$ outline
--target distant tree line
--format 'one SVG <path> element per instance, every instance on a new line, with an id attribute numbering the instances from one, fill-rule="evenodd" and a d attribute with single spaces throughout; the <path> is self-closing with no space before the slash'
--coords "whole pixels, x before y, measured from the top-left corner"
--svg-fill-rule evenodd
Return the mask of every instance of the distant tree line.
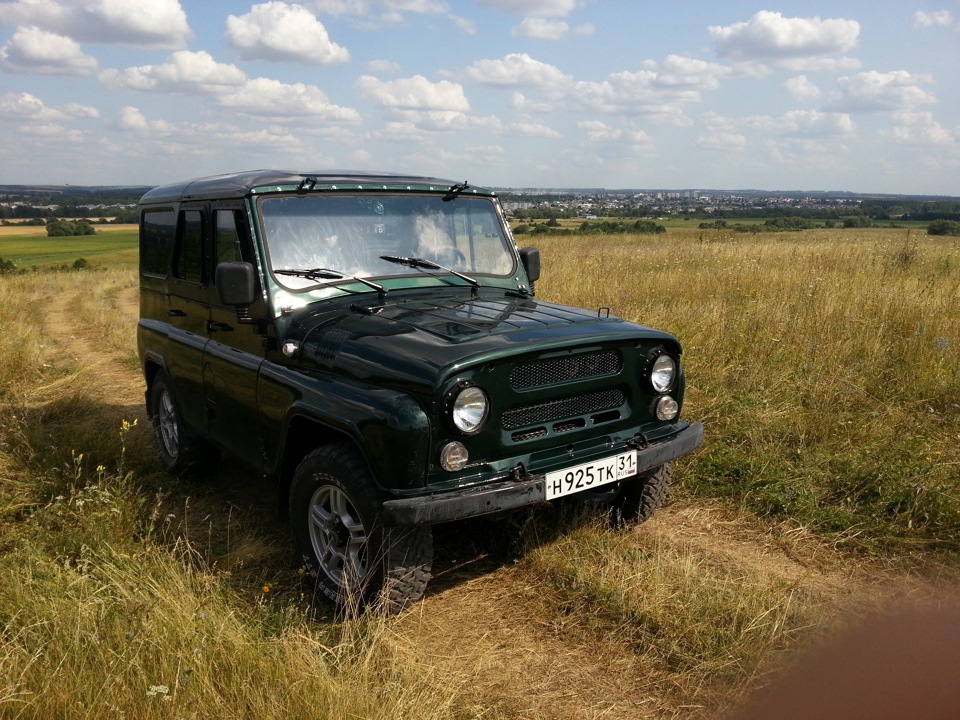
<path id="1" fill-rule="evenodd" d="M 726 220 L 716 220 L 700 223 L 698 227 L 702 229 L 727 229 L 736 232 L 750 233 L 796 231 L 819 228 L 819 227 L 830 228 L 840 227 L 845 228 L 867 228 L 881 225 L 868 216 L 855 216 L 845 218 L 839 223 L 832 220 L 826 220 L 821 224 L 807 218 L 799 217 L 776 218 L 768 220 L 763 223 L 730 223 Z M 960 236 L 960 221 L 944 220 L 936 220 L 927 225 L 927 235 L 943 235 Z M 884 227 L 896 226 L 892 221 Z"/>
<path id="2" fill-rule="evenodd" d="M 592 234 L 623 234 L 630 233 L 653 234 L 665 233 L 667 228 L 650 220 L 638 220 L 633 222 L 625 221 L 585 221 L 575 228 L 562 227 L 556 219 L 551 219 L 544 223 L 521 224 L 511 228 L 514 235 L 536 235 L 540 234 L 563 235 Z"/>
<path id="3" fill-rule="evenodd" d="M 116 223 L 135 223 L 139 220 L 136 205 L 147 187 L 116 188 L 99 188 L 65 187 L 56 192 L 40 190 L 25 191 L 27 186 L 4 186 L 0 191 L 0 221 L 15 221 L 34 220 L 38 226 L 51 218 L 85 219 L 91 222 L 107 222 L 106 218 L 113 218 Z"/>
<path id="4" fill-rule="evenodd" d="M 773 205 L 746 208 L 716 209 L 699 205 L 683 212 L 683 216 L 688 219 L 717 220 L 740 220 L 802 217 L 807 219 L 843 223 L 850 218 L 865 218 L 875 222 L 951 220 L 960 221 L 960 201 L 922 201 L 897 198 L 868 198 L 857 204 L 846 204 L 828 207 L 781 207 Z M 532 208 L 512 210 L 508 213 L 513 220 L 524 220 L 573 219 L 584 215 L 583 208 L 568 208 L 544 203 Z M 624 207 L 592 208 L 589 213 L 598 217 L 637 218 L 660 216 L 672 211 L 652 208 L 645 205 Z"/>
<path id="5" fill-rule="evenodd" d="M 0 220 L 7 224 L 11 221 L 28 221 L 24 224 L 42 225 L 50 218 L 86 219 L 95 222 L 106 223 L 108 217 L 112 218 L 111 223 L 138 223 L 138 212 L 136 207 L 110 206 L 91 208 L 86 206 L 56 205 L 45 207 L 24 205 L 0 206 Z"/>

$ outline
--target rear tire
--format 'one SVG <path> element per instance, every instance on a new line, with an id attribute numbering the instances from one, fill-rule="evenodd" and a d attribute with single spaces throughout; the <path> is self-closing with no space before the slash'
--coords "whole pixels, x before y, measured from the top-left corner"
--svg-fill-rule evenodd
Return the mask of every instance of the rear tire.
<path id="1" fill-rule="evenodd" d="M 350 611 L 376 607 L 392 614 L 422 597 L 431 575 L 433 551 L 431 526 L 384 527 L 381 522 L 374 484 L 363 458 L 348 445 L 331 445 L 314 450 L 305 457 L 296 470 L 291 489 L 289 505 L 293 537 L 308 573 L 315 579 L 318 590 L 342 610 Z"/>
<path id="2" fill-rule="evenodd" d="M 205 440 L 188 430 L 184 424 L 177 400 L 172 391 L 172 385 L 166 373 L 162 371 L 154 378 L 150 394 L 149 411 L 160 460 L 170 472 L 187 477 L 196 477 L 214 472 L 219 459 L 219 451 Z"/>

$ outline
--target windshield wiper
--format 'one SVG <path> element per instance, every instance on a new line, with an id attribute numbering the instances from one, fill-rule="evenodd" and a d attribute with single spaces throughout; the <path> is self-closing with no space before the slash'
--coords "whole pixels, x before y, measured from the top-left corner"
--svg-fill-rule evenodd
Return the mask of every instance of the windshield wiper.
<path id="1" fill-rule="evenodd" d="M 472 285 L 474 294 L 480 286 L 479 281 L 455 270 L 422 258 L 415 258 L 384 255 L 379 258 L 392 263 L 408 266 L 412 268 L 421 269 L 433 269 L 448 272 Z"/>
<path id="2" fill-rule="evenodd" d="M 349 279 L 363 284 L 377 291 L 381 298 L 386 294 L 387 290 L 383 286 L 359 276 L 352 275 L 333 270 L 322 268 L 317 268 L 313 269 L 278 269 L 274 270 L 275 274 L 301 277 L 312 280 L 340 280 Z"/>
<path id="3" fill-rule="evenodd" d="M 453 200 L 469 187 L 468 182 L 464 181 L 463 183 L 456 183 L 450 187 L 442 198 L 443 202 L 449 202 Z"/>

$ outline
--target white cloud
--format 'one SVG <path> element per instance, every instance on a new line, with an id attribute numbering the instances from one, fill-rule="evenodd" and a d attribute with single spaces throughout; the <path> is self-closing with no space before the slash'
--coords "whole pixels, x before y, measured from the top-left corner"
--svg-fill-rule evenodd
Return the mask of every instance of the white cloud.
<path id="1" fill-rule="evenodd" d="M 17 0 L 0 5 L 0 23 L 35 27 L 69 37 L 81 42 L 126 44 L 144 48 L 177 48 L 185 46 L 190 33 L 186 15 L 177 0 L 53 0 Z"/>
<path id="2" fill-rule="evenodd" d="M 786 18 L 780 12 L 758 11 L 748 22 L 740 22 L 727 26 L 711 26 L 707 29 L 714 40 L 719 55 L 739 60 L 753 60 L 778 64 L 787 64 L 792 71 L 817 69 L 816 60 L 820 60 L 819 68 L 825 69 L 831 67 L 830 63 L 824 63 L 823 58 L 831 58 L 851 50 L 858 44 L 860 24 L 854 20 L 810 18 Z M 855 61 L 844 58 L 841 62 L 845 65 Z"/>
<path id="3" fill-rule="evenodd" d="M 19 93 L 5 93 L 0 96 L 0 119 L 30 119 L 40 121 L 46 121 L 63 120 L 65 117 L 63 112 L 46 106 L 43 101 L 31 94 L 24 92 Z"/>
<path id="4" fill-rule="evenodd" d="M 357 123 L 361 118 L 355 109 L 334 105 L 318 87 L 301 83 L 289 84 L 267 78 L 248 78 L 237 66 L 217 62 L 206 52 L 179 51 L 171 54 L 166 63 L 129 68 L 125 70 L 108 70 L 101 73 L 98 79 L 108 88 L 117 90 L 128 89 L 146 92 L 212 95 L 219 106 L 231 108 L 256 117 L 280 119 L 292 122 L 304 116 L 318 117 L 333 122 Z"/>
<path id="5" fill-rule="evenodd" d="M 167 155 L 214 156 L 235 148 L 256 148 L 260 151 L 274 152 L 279 151 L 293 153 L 303 148 L 303 133 L 291 133 L 288 129 L 275 125 L 246 129 L 225 122 L 209 123 L 171 122 L 147 118 L 141 110 L 135 107 L 128 106 L 121 109 L 118 116 L 117 128 L 137 135 L 136 145 L 123 150 L 129 154 L 162 152 Z"/>
<path id="6" fill-rule="evenodd" d="M 647 61 L 641 71 L 614 73 L 602 82 L 577 82 L 568 95 L 568 102 L 571 106 L 588 107 L 600 112 L 619 114 L 643 114 L 678 126 L 689 125 L 690 121 L 683 114 L 684 108 L 702 100 L 702 92 L 718 89 L 721 80 L 731 74 L 730 68 L 683 56 L 671 55 L 662 63 Z"/>
<path id="7" fill-rule="evenodd" d="M 337 122 L 354 123 L 359 122 L 360 117 L 356 110 L 332 104 L 323 92 L 315 86 L 301 83 L 287 84 L 269 78 L 258 78 L 250 80 L 224 94 L 217 96 L 217 102 L 220 106 L 232 108 L 259 117 L 270 117 L 279 120 L 294 122 L 306 116 Z"/>
<path id="8" fill-rule="evenodd" d="M 516 87 L 525 86 L 552 89 L 569 87 L 573 79 L 554 66 L 535 60 L 525 53 L 512 53 L 499 60 L 485 59 L 473 62 L 466 70 L 467 77 L 480 84 L 507 87 Z"/>
<path id="9" fill-rule="evenodd" d="M 700 146 L 716 150 L 736 150 L 746 147 L 748 143 L 746 137 L 740 133 L 736 132 L 722 132 L 719 131 L 702 133 L 696 137 L 695 142 Z"/>
<path id="10" fill-rule="evenodd" d="M 475 22 L 466 18 L 454 15 L 448 15 L 448 20 L 462 32 L 468 35 L 476 35 L 478 30 Z"/>
<path id="11" fill-rule="evenodd" d="M 367 63 L 367 69 L 373 72 L 384 74 L 391 74 L 400 72 L 402 70 L 402 66 L 398 63 L 394 61 L 383 59 L 379 59 L 377 60 L 373 60 Z"/>
<path id="12" fill-rule="evenodd" d="M 763 115 L 753 115 L 734 118 L 707 111 L 700 120 L 704 129 L 696 141 L 707 146 L 717 146 L 732 142 L 736 145 L 747 143 L 745 133 L 763 138 L 797 142 L 812 140 L 841 139 L 853 137 L 856 132 L 855 124 L 848 114 L 817 111 L 790 111 L 779 116 Z M 744 138 L 743 143 L 736 139 L 739 137 Z"/>
<path id="13" fill-rule="evenodd" d="M 241 16 L 229 15 L 226 21 L 228 39 L 233 46 L 239 49 L 242 57 L 249 59 L 260 59 L 280 61 L 289 61 L 323 65 L 347 62 L 350 58 L 349 52 L 331 40 L 325 27 L 311 12 L 302 6 L 279 2 L 269 2 L 252 6 L 249 13 Z"/>
<path id="14" fill-rule="evenodd" d="M 557 139 L 563 137 L 560 133 L 541 123 L 531 122 L 519 122 L 510 125 L 508 130 L 513 133 L 524 137 L 528 137 L 552 139 Z"/>
<path id="15" fill-rule="evenodd" d="M 784 84 L 784 86 L 788 92 L 794 99 L 802 101 L 811 101 L 819 99 L 821 95 L 820 89 L 804 75 L 789 78 Z"/>
<path id="16" fill-rule="evenodd" d="M 545 101 L 532 99 L 520 92 L 514 91 L 511 95 L 510 105 L 517 111 L 532 113 L 546 113 L 553 112 L 556 108 L 556 101 Z"/>
<path id="17" fill-rule="evenodd" d="M 149 121 L 139 109 L 131 106 L 126 106 L 120 109 L 118 122 L 119 126 L 122 130 L 132 130 L 130 131 L 170 134 L 173 130 L 173 126 L 166 122 L 157 120 Z"/>
<path id="18" fill-rule="evenodd" d="M 935 103 L 937 98 L 921 86 L 933 83 L 931 76 L 900 70 L 883 73 L 875 71 L 862 72 L 852 77 L 840 77 L 837 83 L 840 90 L 831 96 L 828 105 L 830 109 L 851 112 L 872 112 L 911 109 L 919 105 Z"/>
<path id="19" fill-rule="evenodd" d="M 914 14 L 914 26 L 919 28 L 938 27 L 951 27 L 955 25 L 957 21 L 949 10 L 944 10 L 932 12 L 918 11 Z M 960 25 L 956 26 L 960 29 Z"/>
<path id="20" fill-rule="evenodd" d="M 882 134 L 899 144 L 920 145 L 952 145 L 960 140 L 960 130 L 953 133 L 939 124 L 930 112 L 902 112 L 894 115 L 895 124 L 892 130 Z"/>
<path id="21" fill-rule="evenodd" d="M 682 115 L 684 107 L 701 101 L 703 92 L 719 89 L 722 80 L 734 74 L 728 67 L 686 56 L 671 55 L 661 62 L 645 61 L 637 72 L 624 71 L 612 74 L 602 81 L 577 81 L 554 66 L 536 60 L 525 54 L 515 53 L 498 60 L 489 59 L 476 61 L 465 70 L 467 77 L 481 84 L 509 88 L 526 88 L 525 92 L 513 92 L 511 106 L 526 113 L 548 113 L 562 109 L 574 112 L 584 111 L 631 115 L 640 114 L 678 126 L 690 125 L 690 120 Z"/>
<path id="22" fill-rule="evenodd" d="M 570 31 L 570 27 L 567 22 L 538 18 L 526 18 L 511 30 L 511 36 L 555 41 L 564 39 Z"/>
<path id="23" fill-rule="evenodd" d="M 481 5 L 494 8 L 509 13 L 529 17 L 547 18 L 567 16 L 585 4 L 585 0 L 480 0 Z"/>
<path id="24" fill-rule="evenodd" d="M 165 63 L 157 65 L 147 65 L 118 70 L 112 69 L 101 72 L 99 78 L 106 87 L 113 89 L 130 89 L 147 92 L 219 93 L 241 85 L 247 80 L 245 73 L 235 66 L 218 62 L 207 52 L 177 51 L 169 56 Z"/>
<path id="25" fill-rule="evenodd" d="M 634 145 L 642 145 L 651 143 L 652 139 L 645 131 L 636 129 L 627 129 L 615 128 L 602 121 L 596 120 L 586 120 L 577 123 L 577 127 L 583 131 L 591 142 L 598 143 L 616 143 L 620 141 L 626 141 Z"/>
<path id="26" fill-rule="evenodd" d="M 381 29 L 400 25 L 404 23 L 406 14 L 437 16 L 444 16 L 456 29 L 472 36 L 477 33 L 476 23 L 468 18 L 453 14 L 447 2 L 443 0 L 314 0 L 306 2 L 323 15 L 344 16 L 357 19 L 357 24 L 363 29 Z"/>
<path id="27" fill-rule="evenodd" d="M 356 81 L 355 86 L 359 92 L 382 106 L 399 110 L 430 110 L 466 112 L 470 107 L 461 85 L 448 81 L 432 82 L 420 75 L 409 78 L 387 81 L 382 81 L 372 76 L 362 76 Z"/>
<path id="28" fill-rule="evenodd" d="M 18 73 L 56 75 L 85 75 L 94 72 L 97 67 L 96 59 L 84 53 L 76 42 L 67 37 L 35 27 L 24 27 L 17 30 L 6 45 L 0 48 L 0 67 L 9 72 Z"/>
<path id="29" fill-rule="evenodd" d="M 433 140 L 433 134 L 411 122 L 398 122 L 392 121 L 385 124 L 381 129 L 366 134 L 369 139 L 406 144 L 422 144 Z"/>
<path id="30" fill-rule="evenodd" d="M 91 119 L 100 117 L 100 112 L 96 108 L 75 103 L 71 103 L 64 106 L 63 110 L 69 115 L 75 118 L 84 118 Z"/>
<path id="31" fill-rule="evenodd" d="M 721 79 L 725 78 L 731 74 L 731 70 L 727 67 L 701 60 L 684 56 L 670 55 L 660 64 L 649 62 L 644 64 L 657 73 L 654 81 L 657 86 L 668 88 L 686 87 L 700 91 L 719 89 Z"/>
<path id="32" fill-rule="evenodd" d="M 795 137 L 814 137 L 849 136 L 855 134 L 855 126 L 849 114 L 815 111 L 791 111 L 783 114 L 782 126 L 784 133 Z"/>
<path id="33" fill-rule="evenodd" d="M 364 15 L 374 13 L 378 11 L 387 12 L 406 12 L 418 14 L 445 14 L 450 11 L 447 3 L 442 0 L 313 0 L 311 4 L 324 14 L 337 15 Z"/>
<path id="34" fill-rule="evenodd" d="M 817 111 L 789 111 L 780 116 L 760 115 L 748 116 L 731 122 L 732 126 L 745 128 L 766 135 L 800 139 L 805 138 L 822 138 L 852 136 L 855 132 L 855 125 L 849 114 Z M 721 122 L 718 116 L 714 116 L 714 126 Z"/>

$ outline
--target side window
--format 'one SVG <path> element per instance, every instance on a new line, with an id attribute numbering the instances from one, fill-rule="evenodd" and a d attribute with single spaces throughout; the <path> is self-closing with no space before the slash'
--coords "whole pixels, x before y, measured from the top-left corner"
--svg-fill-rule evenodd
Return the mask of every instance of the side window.
<path id="1" fill-rule="evenodd" d="M 140 268 L 142 274 L 160 277 L 166 277 L 169 271 L 171 253 L 173 248 L 176 231 L 176 215 L 173 209 L 160 209 L 156 210 L 146 210 L 142 213 L 140 231 Z"/>
<path id="2" fill-rule="evenodd" d="M 241 211 L 229 210 L 217 210 L 214 215 L 215 251 L 216 264 L 223 262 L 241 261 L 245 259 L 237 222 L 237 215 Z"/>
<path id="3" fill-rule="evenodd" d="M 204 236 L 203 213 L 198 210 L 181 211 L 178 232 L 178 239 L 174 270 L 175 277 L 192 282 L 202 284 L 205 280 L 203 257 L 203 240 Z"/>

